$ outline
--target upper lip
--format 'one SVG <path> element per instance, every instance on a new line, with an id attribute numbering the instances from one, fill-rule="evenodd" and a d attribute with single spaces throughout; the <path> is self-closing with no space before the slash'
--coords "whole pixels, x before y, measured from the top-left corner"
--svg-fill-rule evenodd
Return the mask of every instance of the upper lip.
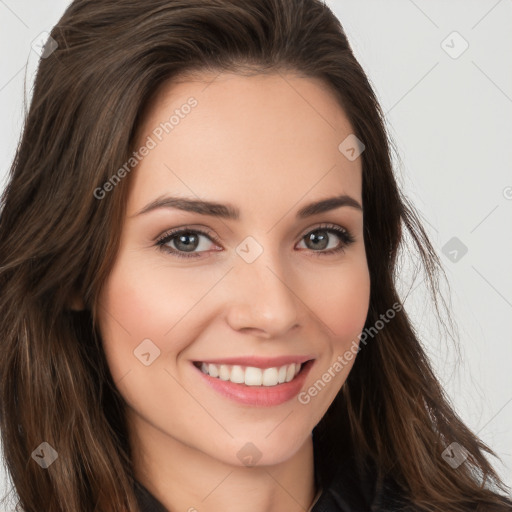
<path id="1" fill-rule="evenodd" d="M 201 360 L 196 362 L 201 363 L 222 365 L 220 364 L 231 365 L 236 365 L 250 367 L 263 368 L 279 367 L 294 363 L 303 363 L 314 358 L 312 356 L 290 355 L 284 355 L 277 357 L 264 357 L 248 356 Z"/>

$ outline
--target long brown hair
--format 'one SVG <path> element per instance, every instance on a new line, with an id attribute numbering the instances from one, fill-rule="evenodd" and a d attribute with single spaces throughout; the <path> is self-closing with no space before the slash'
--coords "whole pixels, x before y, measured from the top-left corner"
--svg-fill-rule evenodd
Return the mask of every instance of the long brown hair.
<path id="1" fill-rule="evenodd" d="M 0 223 L 1 428 L 5 460 L 23 511 L 137 511 L 133 489 L 134 475 L 124 412 L 126 406 L 110 375 L 96 323 L 97 297 L 116 257 L 130 179 L 128 174 L 100 201 L 95 194 L 132 155 L 138 128 L 153 94 L 166 82 L 190 71 L 277 73 L 288 70 L 306 77 L 321 78 L 332 90 L 351 123 L 354 133 L 367 147 L 362 154 L 363 174 L 364 239 L 371 282 L 370 304 L 366 326 L 373 326 L 391 305 L 400 301 L 396 288 L 397 256 L 408 234 L 421 259 L 434 303 L 438 305 L 440 262 L 413 208 L 398 188 L 393 174 L 390 151 L 393 145 L 386 132 L 383 114 L 366 76 L 354 56 L 338 19 L 318 0 L 74 0 L 50 34 L 58 47 L 40 61 L 27 119 L 2 199 Z M 403 307 L 358 355 L 347 380 L 320 425 L 336 443 L 349 442 L 360 458 L 373 460 L 381 478 L 390 473 L 419 511 L 463 512 L 478 505 L 478 510 L 511 510 L 501 493 L 507 491 L 483 453 L 495 454 L 463 424 L 446 399 Z M 454 440 L 469 452 L 468 460 L 455 471 L 440 454 Z M 45 471 L 36 462 L 34 450 L 49 450 L 46 441 L 59 456 Z M 70 312 L 69 301 L 76 294 L 83 298 L 86 311 Z"/>

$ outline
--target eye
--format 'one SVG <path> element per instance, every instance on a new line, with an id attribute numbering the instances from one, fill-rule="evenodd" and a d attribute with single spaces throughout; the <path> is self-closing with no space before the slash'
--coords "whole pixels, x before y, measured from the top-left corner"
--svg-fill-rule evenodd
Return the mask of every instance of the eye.
<path id="1" fill-rule="evenodd" d="M 201 237 L 220 245 L 220 243 L 213 232 L 206 230 L 194 229 L 187 227 L 182 227 L 167 232 L 158 238 L 155 245 L 161 250 L 165 252 L 181 258 L 196 258 L 201 257 L 201 252 L 208 252 L 208 242 L 202 242 Z M 339 226 L 330 224 L 326 224 L 309 231 L 301 237 L 306 243 L 306 247 L 310 249 L 317 256 L 321 256 L 330 255 L 341 252 L 347 247 L 355 241 L 355 239 L 348 230 Z M 329 248 L 332 235 L 339 239 L 338 243 Z"/>
<path id="2" fill-rule="evenodd" d="M 339 226 L 330 224 L 324 224 L 307 233 L 302 237 L 306 242 L 306 246 L 312 249 L 315 256 L 327 256 L 341 252 L 354 242 L 356 240 L 349 231 Z M 340 242 L 329 248 L 329 244 L 333 234 L 340 240 Z M 329 250 L 323 250 L 327 248 Z"/>
<path id="3" fill-rule="evenodd" d="M 200 252 L 203 252 L 207 250 L 208 243 L 201 243 L 200 239 L 201 237 L 217 241 L 212 232 L 189 228 L 185 227 L 186 228 L 179 228 L 165 233 L 156 241 L 156 245 L 165 252 L 184 258 L 194 258 L 201 257 L 201 255 L 193 252 L 197 249 L 201 249 Z M 170 246 L 174 244 L 174 248 Z"/>

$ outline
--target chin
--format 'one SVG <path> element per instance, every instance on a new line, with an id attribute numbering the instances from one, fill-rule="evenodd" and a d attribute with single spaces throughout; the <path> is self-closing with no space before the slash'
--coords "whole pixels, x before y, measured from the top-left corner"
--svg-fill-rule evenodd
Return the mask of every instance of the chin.
<path id="1" fill-rule="evenodd" d="M 264 466 L 270 466 L 282 463 L 293 457 L 303 446 L 310 436 L 310 432 L 306 432 L 299 440 L 296 435 L 290 435 L 290 432 L 285 432 L 280 435 L 276 432 L 269 434 L 260 432 L 255 436 L 247 436 L 243 438 L 238 437 L 232 440 L 229 444 L 219 448 L 215 454 L 216 458 L 230 465 L 243 467 Z"/>

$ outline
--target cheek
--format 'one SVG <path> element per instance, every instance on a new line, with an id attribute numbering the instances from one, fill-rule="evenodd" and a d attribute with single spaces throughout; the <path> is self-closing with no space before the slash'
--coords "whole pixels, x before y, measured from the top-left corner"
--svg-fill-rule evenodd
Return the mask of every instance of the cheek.
<path id="1" fill-rule="evenodd" d="M 141 257 L 128 250 L 121 252 L 99 296 L 98 319 L 105 354 L 114 382 L 118 383 L 129 403 L 137 396 L 153 396 L 150 381 L 154 380 L 153 384 L 158 389 L 168 389 L 171 380 L 165 368 L 177 373 L 176 359 L 202 331 L 203 323 L 202 299 L 226 271 L 221 268 L 198 276 L 197 269 L 176 269 L 154 261 L 148 262 L 148 256 Z M 149 353 L 150 363 L 145 367 L 143 355 Z M 174 396 L 180 396 L 179 388 Z"/>
<path id="2" fill-rule="evenodd" d="M 193 285 L 189 274 L 170 271 L 157 265 L 149 265 L 137 258 L 121 257 L 117 262 L 104 286 L 99 298 L 99 325 L 105 345 L 113 351 L 116 347 L 125 352 L 129 345 L 130 353 L 145 339 L 152 339 L 162 352 L 179 351 L 182 347 L 176 345 L 176 336 L 169 334 L 192 309 L 204 292 L 204 286 Z"/>
<path id="3" fill-rule="evenodd" d="M 317 311 L 319 317 L 325 325 L 326 334 L 331 340 L 334 346 L 339 348 L 351 343 L 363 329 L 367 317 L 370 295 L 370 279 L 366 262 L 348 266 L 335 274 L 325 274 L 321 281 L 317 281 L 316 295 L 317 299 L 312 310 Z"/>
<path id="4" fill-rule="evenodd" d="M 182 331 L 187 325 L 187 313 L 197 301 L 196 293 L 182 282 L 176 282 L 176 274 L 155 266 L 143 265 L 139 258 L 131 258 L 125 252 L 116 262 L 99 296 L 98 323 L 106 359 L 116 387 L 133 410 L 145 413 L 149 419 L 159 410 L 164 425 L 172 430 L 181 427 L 177 416 L 168 412 L 184 407 L 189 397 L 165 369 L 171 368 L 171 374 L 176 373 L 172 361 L 181 350 L 186 347 L 188 338 Z M 189 411 L 191 419 L 199 412 Z M 175 277 L 172 281 L 165 274 Z"/>
<path id="5" fill-rule="evenodd" d="M 140 347 L 148 348 L 151 359 L 157 361 L 167 349 L 162 343 L 164 333 L 170 330 L 180 314 L 180 306 L 169 308 L 170 303 L 181 304 L 178 300 L 172 301 L 172 294 L 179 295 L 173 288 L 161 286 L 152 274 L 158 270 L 147 269 L 126 258 L 121 257 L 116 263 L 100 294 L 98 301 L 98 322 L 105 352 L 114 380 L 118 379 L 128 372 L 141 366 L 140 360 L 136 359 Z M 151 340 L 150 344 L 143 340 Z"/>

